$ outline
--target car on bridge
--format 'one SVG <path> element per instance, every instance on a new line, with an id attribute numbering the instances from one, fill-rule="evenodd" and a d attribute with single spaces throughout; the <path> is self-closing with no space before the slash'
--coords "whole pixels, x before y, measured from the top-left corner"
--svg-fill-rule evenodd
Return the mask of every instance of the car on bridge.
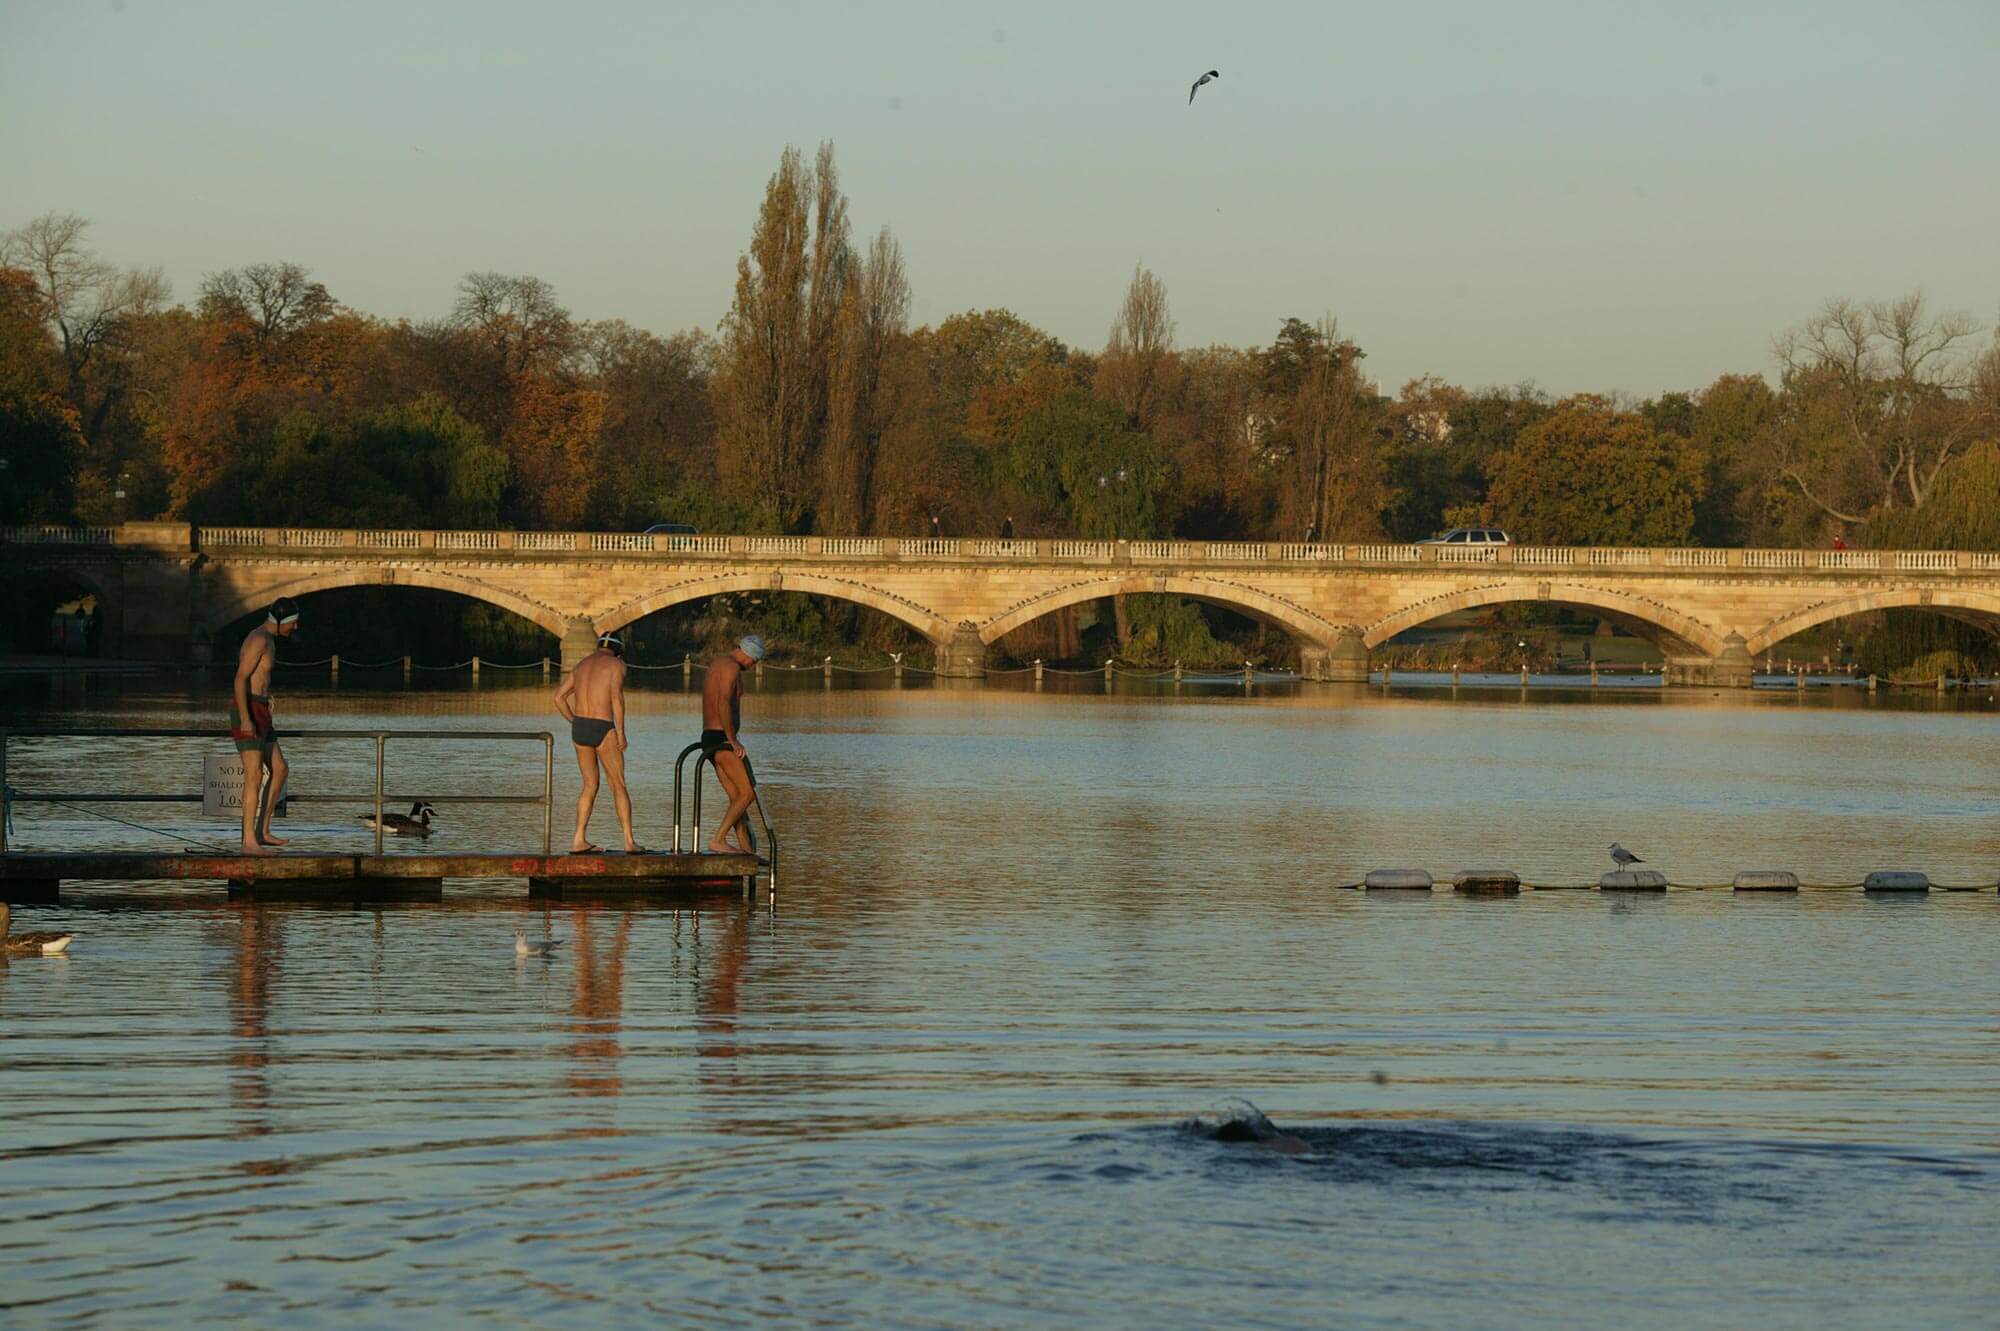
<path id="1" fill-rule="evenodd" d="M 1488 546 L 1512 545 L 1511 537 L 1503 530 L 1487 528 L 1454 528 L 1435 537 L 1415 542 L 1419 545 Z"/>

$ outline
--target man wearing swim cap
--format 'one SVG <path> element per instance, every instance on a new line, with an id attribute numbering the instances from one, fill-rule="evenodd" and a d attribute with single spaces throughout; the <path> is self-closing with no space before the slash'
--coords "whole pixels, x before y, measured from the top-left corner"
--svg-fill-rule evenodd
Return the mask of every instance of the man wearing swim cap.
<path id="1" fill-rule="evenodd" d="M 743 670 L 765 658 L 766 650 L 762 638 L 754 634 L 742 638 L 733 650 L 714 659 L 707 668 L 703 699 L 703 730 L 700 740 L 705 756 L 709 757 L 731 801 L 708 849 L 711 853 L 756 853 L 746 813 L 755 798 L 754 781 L 747 754 L 738 736 Z M 740 828 L 739 836 L 730 836 Z"/>
<path id="2" fill-rule="evenodd" d="M 645 848 L 635 841 L 631 802 L 625 778 L 624 755 L 628 744 L 624 694 L 626 671 L 621 638 L 609 632 L 599 637 L 597 649 L 571 669 L 555 696 L 555 709 L 570 725 L 582 780 L 571 853 L 601 853 L 601 848 L 587 841 L 587 828 L 599 788 L 599 767 L 610 784 L 627 854 L 643 853 Z"/>
<path id="3" fill-rule="evenodd" d="M 281 597 L 268 610 L 264 621 L 244 639 L 233 684 L 230 731 L 244 769 L 242 801 L 242 851 L 249 855 L 268 855 L 287 842 L 270 834 L 269 822 L 289 771 L 276 739 L 269 686 L 276 660 L 276 640 L 297 633 L 301 616 L 294 600 Z"/>

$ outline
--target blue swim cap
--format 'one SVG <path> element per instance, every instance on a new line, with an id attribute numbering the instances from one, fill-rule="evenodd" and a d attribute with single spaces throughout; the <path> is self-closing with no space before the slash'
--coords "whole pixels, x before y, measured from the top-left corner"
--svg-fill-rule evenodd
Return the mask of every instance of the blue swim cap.
<path id="1" fill-rule="evenodd" d="M 766 647 L 762 637 L 753 633 L 742 638 L 737 645 L 738 649 L 751 658 L 752 662 L 759 662 L 763 660 L 766 654 Z"/>

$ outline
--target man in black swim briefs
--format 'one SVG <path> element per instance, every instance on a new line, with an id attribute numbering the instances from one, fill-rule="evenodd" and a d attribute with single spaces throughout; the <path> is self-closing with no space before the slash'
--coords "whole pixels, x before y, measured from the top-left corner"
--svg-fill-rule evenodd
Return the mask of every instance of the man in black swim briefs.
<path id="1" fill-rule="evenodd" d="M 755 797 L 755 783 L 739 733 L 743 670 L 763 660 L 766 649 L 762 638 L 754 634 L 742 638 L 735 649 L 714 659 L 708 666 L 703 699 L 703 731 L 700 737 L 703 752 L 711 761 L 731 801 L 708 849 L 712 853 L 756 853 L 747 813 Z"/>
<path id="2" fill-rule="evenodd" d="M 600 852 L 587 838 L 587 829 L 598 790 L 600 766 L 610 785 L 627 853 L 643 853 L 645 849 L 634 838 L 632 808 L 625 778 L 624 759 L 627 743 L 623 689 L 626 675 L 622 641 L 609 632 L 599 638 L 598 648 L 573 668 L 555 695 L 555 709 L 570 725 L 582 780 L 571 853 Z"/>

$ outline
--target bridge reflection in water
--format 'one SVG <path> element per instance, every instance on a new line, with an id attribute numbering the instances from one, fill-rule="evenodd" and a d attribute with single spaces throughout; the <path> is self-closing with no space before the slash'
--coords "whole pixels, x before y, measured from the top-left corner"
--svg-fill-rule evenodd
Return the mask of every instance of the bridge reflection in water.
<path id="1" fill-rule="evenodd" d="M 402 585 L 458 592 L 516 613 L 560 637 L 565 667 L 591 650 L 597 637 L 657 611 L 719 594 L 752 591 L 802 592 L 862 604 L 905 623 L 932 642 L 938 673 L 974 677 L 985 671 L 989 646 L 1009 632 L 1053 611 L 1114 595 L 1159 593 L 1226 607 L 1295 636 L 1308 679 L 1366 681 L 1371 651 L 1399 633 L 1463 610 L 1532 601 L 1583 610 L 1660 646 L 1669 682 L 1749 687 L 1753 656 L 1826 621 L 1873 610 L 1921 607 L 2000 633 L 2000 552 L 1413 545 L 1409 544 L 969 539 L 207 527 L 131 522 L 115 528 L 10 528 L 0 532 L 0 564 L 62 574 L 98 594 L 105 654 L 138 659 L 207 660 L 215 633 L 276 598 L 344 587 Z"/>

